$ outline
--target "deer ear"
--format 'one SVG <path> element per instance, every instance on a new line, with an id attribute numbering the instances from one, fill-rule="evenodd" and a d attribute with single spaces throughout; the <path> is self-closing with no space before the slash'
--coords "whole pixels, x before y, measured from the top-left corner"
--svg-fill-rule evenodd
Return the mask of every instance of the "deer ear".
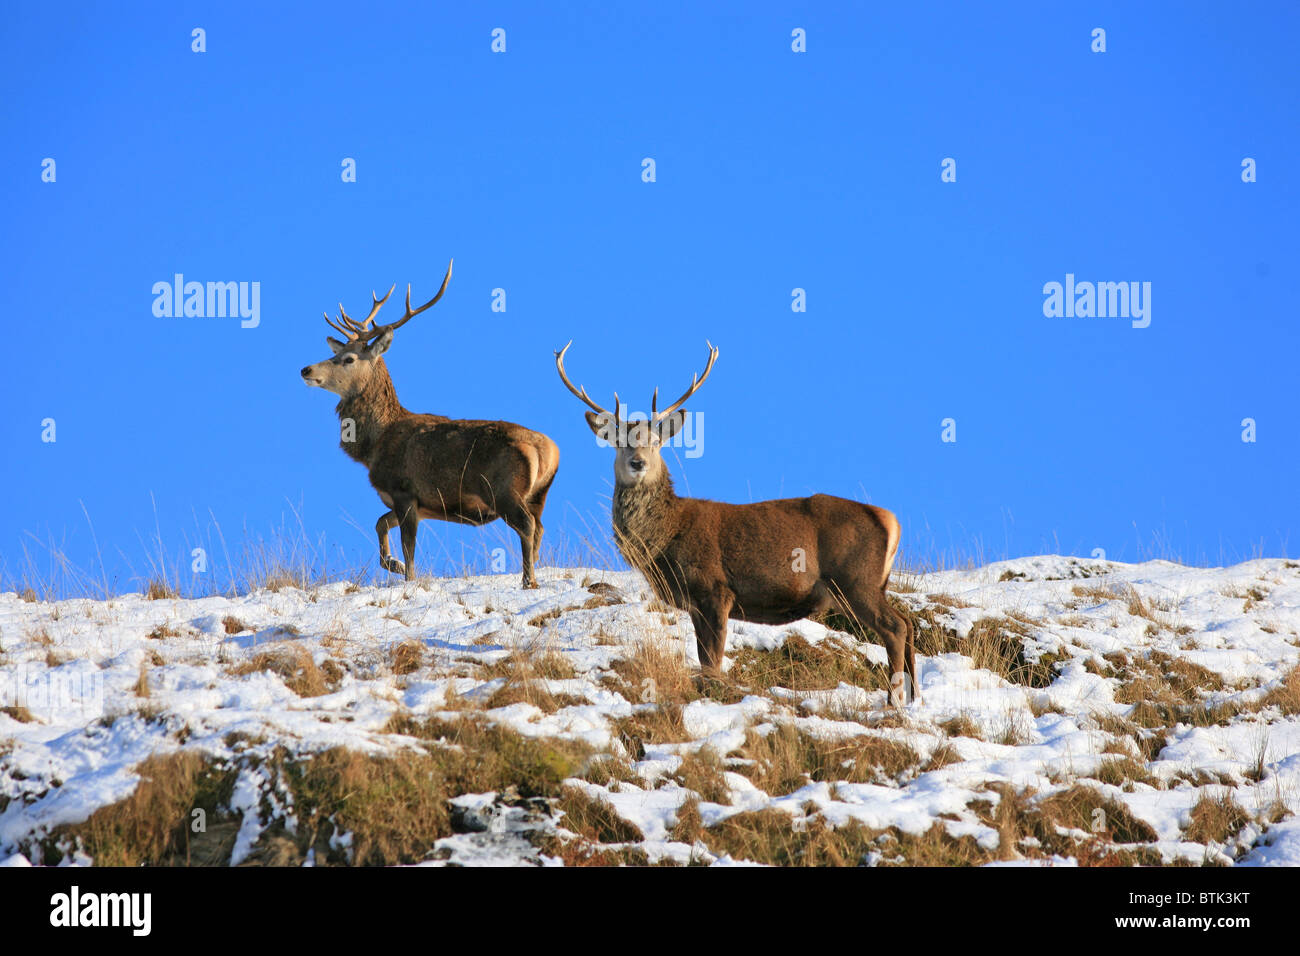
<path id="1" fill-rule="evenodd" d="M 671 414 L 659 424 L 659 437 L 662 444 L 666 444 L 684 425 L 687 414 L 686 409 L 679 409 Z"/>
<path id="2" fill-rule="evenodd" d="M 383 354 L 391 346 L 393 339 L 393 332 L 391 329 L 386 331 L 371 343 L 366 350 L 371 357 L 376 357 Z"/>
<path id="3" fill-rule="evenodd" d="M 327 337 L 326 342 L 336 356 L 342 349 L 346 348 L 346 344 L 332 337 Z"/>
<path id="4" fill-rule="evenodd" d="M 591 430 L 600 438 L 609 438 L 605 433 L 608 428 L 608 420 L 606 416 L 598 414 L 594 412 L 589 411 L 585 413 L 585 418 Z"/>

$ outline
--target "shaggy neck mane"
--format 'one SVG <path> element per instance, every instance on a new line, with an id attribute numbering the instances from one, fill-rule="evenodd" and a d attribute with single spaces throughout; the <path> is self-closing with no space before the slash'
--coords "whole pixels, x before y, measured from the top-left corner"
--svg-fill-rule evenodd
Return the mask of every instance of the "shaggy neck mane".
<path id="1" fill-rule="evenodd" d="M 613 500 L 612 513 L 616 543 L 621 554 L 635 568 L 645 568 L 662 553 L 676 531 L 676 513 L 679 500 L 675 493 L 671 478 L 664 468 L 662 476 L 653 481 L 644 481 L 634 485 L 617 485 Z"/>
<path id="2" fill-rule="evenodd" d="M 346 426 L 346 420 L 351 419 L 355 427 L 354 441 L 340 440 L 340 448 L 354 460 L 367 463 L 379 437 L 390 424 L 410 414 L 399 402 L 391 377 L 381 356 L 377 361 L 375 369 L 362 389 L 341 399 L 336 408 L 342 428 Z"/>

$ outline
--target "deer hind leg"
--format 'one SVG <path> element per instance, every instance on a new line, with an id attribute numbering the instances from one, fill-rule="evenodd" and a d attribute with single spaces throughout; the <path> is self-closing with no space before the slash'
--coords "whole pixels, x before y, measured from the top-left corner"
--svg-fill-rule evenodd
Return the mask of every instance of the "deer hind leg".
<path id="1" fill-rule="evenodd" d="M 920 675 L 916 665 L 915 656 L 915 629 L 909 616 L 890 608 L 889 609 L 905 626 L 906 636 L 905 669 L 913 703 L 922 704 L 921 686 Z"/>
<path id="2" fill-rule="evenodd" d="M 537 547 L 535 540 L 538 536 L 539 525 L 533 514 L 521 504 L 510 509 L 503 517 L 508 526 L 519 535 L 523 568 L 522 587 L 526 589 L 534 589 L 538 587 L 534 569 L 534 561 Z"/>
<path id="3" fill-rule="evenodd" d="M 892 707 L 901 708 L 909 699 L 916 704 L 921 702 L 919 677 L 915 662 L 913 629 L 909 620 L 890 606 L 883 591 L 864 591 L 858 587 L 839 591 L 839 601 L 845 610 L 879 635 L 884 642 L 888 657 L 890 681 L 889 701 Z M 839 589 L 832 587 L 832 594 Z"/>
<path id="4" fill-rule="evenodd" d="M 538 563 L 540 551 L 540 545 L 544 529 L 541 519 L 541 508 L 537 507 L 536 509 L 531 511 L 534 521 L 534 529 L 532 541 L 532 557 L 534 565 Z"/>
<path id="5" fill-rule="evenodd" d="M 418 503 L 414 498 L 404 501 L 395 501 L 394 514 L 400 524 L 402 548 L 404 560 L 404 574 L 407 581 L 415 580 L 415 565 L 414 561 L 417 532 L 420 520 Z"/>
<path id="6" fill-rule="evenodd" d="M 389 511 L 380 517 L 377 522 L 375 528 L 378 537 L 381 567 L 394 574 L 405 574 L 405 567 L 404 563 L 392 557 L 390 549 L 389 532 L 400 523 L 394 511 Z"/>
<path id="7" fill-rule="evenodd" d="M 543 534 L 542 514 L 551 485 L 551 481 L 547 481 L 545 485 L 534 492 L 527 506 L 534 519 L 535 527 L 533 538 L 533 557 L 534 563 L 538 563 L 540 552 L 540 545 Z"/>

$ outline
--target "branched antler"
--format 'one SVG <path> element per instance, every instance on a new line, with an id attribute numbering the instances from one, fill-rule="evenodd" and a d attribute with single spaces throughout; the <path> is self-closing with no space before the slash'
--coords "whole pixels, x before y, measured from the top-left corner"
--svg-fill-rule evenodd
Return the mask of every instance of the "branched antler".
<path id="1" fill-rule="evenodd" d="M 348 341 L 371 341 L 388 331 L 398 329 L 412 318 L 436 304 L 444 294 L 452 274 L 453 261 L 449 261 L 449 267 L 440 288 L 433 298 L 416 309 L 411 309 L 410 298 L 411 288 L 408 283 L 405 316 L 396 322 L 378 326 L 371 326 L 380 309 L 387 301 L 395 288 L 395 283 L 386 295 L 380 299 L 372 290 L 372 306 L 365 320 L 358 322 L 347 315 L 341 302 L 339 304 L 339 314 L 336 322 L 325 313 L 325 319 L 328 324 L 346 337 Z"/>

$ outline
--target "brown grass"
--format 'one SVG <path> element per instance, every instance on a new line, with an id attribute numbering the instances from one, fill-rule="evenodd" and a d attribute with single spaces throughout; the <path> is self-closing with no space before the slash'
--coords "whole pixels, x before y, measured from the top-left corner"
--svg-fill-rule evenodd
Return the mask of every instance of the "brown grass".
<path id="1" fill-rule="evenodd" d="M 43 845 L 43 863 L 53 864 L 62 856 L 55 844 L 67 840 L 78 842 L 99 866 L 123 866 L 218 863 L 228 859 L 235 833 L 215 825 L 220 818 L 219 807 L 227 803 L 234 786 L 235 771 L 189 751 L 149 757 L 136 768 L 141 780 L 135 791 L 124 800 L 96 811 L 86 822 L 55 828 Z M 191 826 L 194 809 L 204 809 L 210 834 L 194 834 Z M 219 845 L 229 836 L 229 848 Z"/>
<path id="2" fill-rule="evenodd" d="M 323 671 L 315 664 L 312 654 L 304 648 L 296 645 L 282 645 L 258 653 L 251 659 L 235 666 L 228 671 L 233 676 L 243 676 L 253 673 L 269 671 L 279 676 L 288 688 L 300 697 L 317 697 L 330 692 L 332 688 Z"/>
<path id="3" fill-rule="evenodd" d="M 591 748 L 579 742 L 552 738 L 527 738 L 501 726 L 469 714 L 453 721 L 434 718 L 420 722 L 407 715 L 398 714 L 390 720 L 384 731 L 415 737 L 426 742 L 426 750 L 437 757 L 455 794 L 513 790 L 525 797 L 557 796 L 563 779 L 578 775 L 593 753 Z"/>
<path id="4" fill-rule="evenodd" d="M 137 680 L 132 690 L 136 696 L 142 698 L 150 698 L 151 692 L 148 677 L 148 668 L 146 663 L 142 661 L 140 666 Z"/>
<path id="5" fill-rule="evenodd" d="M 1071 659 L 1063 648 L 1054 653 L 1041 653 L 1031 658 L 1026 652 L 1025 642 L 1039 622 L 1019 616 L 984 617 L 975 622 L 964 639 L 942 622 L 934 607 L 927 607 L 916 613 L 901 604 L 895 606 L 911 617 L 916 637 L 916 648 L 919 655 L 933 656 L 948 653 L 958 653 L 971 658 L 975 667 L 987 670 L 1013 683 L 1036 688 L 1048 687 L 1056 678 L 1055 663 Z"/>
<path id="6" fill-rule="evenodd" d="M 1120 786 L 1128 782 L 1140 783 L 1159 787 L 1159 781 L 1150 773 L 1145 764 L 1140 762 L 1130 755 L 1124 755 L 1102 761 L 1093 777 L 1103 783 Z"/>
<path id="7" fill-rule="evenodd" d="M 645 840 L 644 834 L 635 825 L 619 816 L 610 803 L 597 797 L 593 797 L 575 787 L 564 788 L 555 808 L 564 813 L 560 825 L 595 843 L 636 843 Z"/>
<path id="8" fill-rule="evenodd" d="M 1156 834 L 1147 824 L 1133 817 L 1126 807 L 1109 799 L 1097 789 L 1080 784 L 1044 798 L 1038 798 L 1032 789 L 1017 791 L 1005 783 L 989 787 L 1000 797 L 996 805 L 991 801 L 975 801 L 971 806 L 983 822 L 999 831 L 998 857 L 1010 860 L 1018 856 L 1043 857 L 1058 855 L 1075 858 L 1081 866 L 1161 865 L 1161 858 L 1153 848 L 1116 847 L 1115 844 L 1146 843 L 1156 840 Z"/>
<path id="9" fill-rule="evenodd" d="M 1185 832 L 1186 840 L 1198 843 L 1225 843 L 1251 821 L 1250 815 L 1236 803 L 1231 794 L 1225 793 L 1214 797 L 1205 794 L 1191 810 L 1191 820 Z"/>
<path id="10" fill-rule="evenodd" d="M 712 803 L 730 805 L 730 789 L 725 780 L 723 763 L 711 748 L 705 747 L 683 757 L 682 762 L 671 778 L 681 786 L 694 792 L 699 798 Z"/>
<path id="11" fill-rule="evenodd" d="M 970 837 L 958 839 L 949 836 L 942 824 L 937 823 L 924 834 L 914 835 L 896 830 L 874 831 L 854 821 L 839 827 L 830 827 L 819 813 L 809 817 L 801 828 L 796 829 L 789 814 L 772 809 L 739 814 L 708 828 L 700 828 L 698 836 L 716 855 L 779 866 L 861 866 L 870 852 L 876 851 L 883 855 L 879 865 L 941 866 L 977 865 L 994 858 Z M 683 827 L 679 813 L 679 825 L 674 837 L 691 835 L 690 828 Z"/>
<path id="12" fill-rule="evenodd" d="M 970 716 L 965 713 L 961 713 L 938 724 L 939 727 L 950 737 L 965 737 L 980 740 L 984 739 L 979 726 Z"/>
<path id="13" fill-rule="evenodd" d="M 488 710 L 522 702 L 534 705 L 546 713 L 552 713 L 566 706 L 586 703 L 585 699 L 567 694 L 554 694 L 548 689 L 547 681 L 572 679 L 578 675 L 570 661 L 560 653 L 552 650 L 529 648 L 514 653 L 482 668 L 481 676 L 489 679 L 503 677 L 507 680 L 483 705 Z"/>
<path id="14" fill-rule="evenodd" d="M 835 689 L 842 681 L 870 691 L 888 689 L 888 680 L 883 668 L 871 664 L 859 650 L 829 636 L 814 646 L 800 636 L 792 634 L 786 638 L 782 646 L 770 652 L 744 648 L 736 652 L 728 677 L 737 684 L 765 691 L 778 686 L 798 691 Z"/>
<path id="15" fill-rule="evenodd" d="M 144 595 L 149 600 L 173 599 L 179 597 L 179 592 L 167 582 L 161 579 L 151 579 L 148 583 Z"/>
<path id="16" fill-rule="evenodd" d="M 1286 673 L 1279 685 L 1269 690 L 1259 705 L 1264 707 L 1277 706 L 1285 716 L 1293 716 L 1300 713 L 1300 667 L 1295 667 Z"/>
<path id="17" fill-rule="evenodd" d="M 1231 703 L 1209 704 L 1206 699 L 1207 694 L 1224 690 L 1224 682 L 1220 676 L 1190 661 L 1154 651 L 1147 658 L 1132 660 L 1125 658 L 1119 666 L 1121 685 L 1114 696 L 1117 702 L 1134 705 L 1128 719 L 1137 725 L 1151 729 L 1169 728 L 1180 722 L 1198 726 L 1207 726 L 1223 723 L 1240 713 L 1241 708 Z"/>
<path id="18" fill-rule="evenodd" d="M 758 787 L 772 796 L 782 796 L 793 792 L 810 782 L 884 783 L 897 778 L 907 770 L 917 768 L 921 762 L 917 752 L 904 744 L 876 735 L 863 735 L 831 740 L 812 736 L 786 722 L 765 735 L 751 729 L 747 731 L 745 743 L 738 752 L 739 756 L 754 763 L 737 767 L 736 771 L 748 777 Z"/>
<path id="19" fill-rule="evenodd" d="M 634 703 L 668 702 L 683 703 L 700 698 L 694 676 L 683 655 L 679 643 L 654 640 L 645 640 L 635 644 L 628 654 L 613 661 L 611 667 L 614 676 L 611 682 L 617 690 Z"/>
<path id="20" fill-rule="evenodd" d="M 418 670 L 422 666 L 424 648 L 420 641 L 408 640 L 399 643 L 390 650 L 389 661 L 392 672 L 396 675 L 408 675 Z"/>

